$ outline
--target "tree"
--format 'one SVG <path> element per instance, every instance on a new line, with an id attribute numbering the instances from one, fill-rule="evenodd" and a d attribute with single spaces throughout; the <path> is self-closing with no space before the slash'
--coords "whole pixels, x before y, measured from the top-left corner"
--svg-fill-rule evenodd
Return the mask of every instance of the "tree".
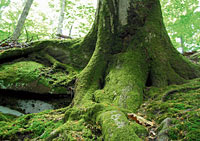
<path id="1" fill-rule="evenodd" d="M 42 10 L 38 10 L 38 7 L 42 7 L 42 3 L 34 1 L 29 12 L 29 16 L 26 19 L 24 26 L 28 30 L 22 30 L 20 34 L 20 41 L 23 41 L 22 42 L 27 40 L 27 32 L 29 36 L 29 37 L 32 41 L 40 39 L 49 39 L 56 38 L 57 30 L 57 23 L 56 25 L 54 21 L 58 21 L 59 20 L 60 2 L 58 1 L 53 0 L 49 0 L 47 1 L 48 5 L 43 5 L 44 9 Z M 92 6 L 90 2 L 81 3 L 81 1 L 75 3 L 71 1 L 66 0 L 66 5 L 64 13 L 65 20 L 63 22 L 63 34 L 66 35 L 70 35 L 75 38 L 77 37 L 84 36 L 87 34 L 94 20 L 94 16 L 95 10 L 93 6 Z M 22 6 L 24 7 L 26 1 L 11 1 L 11 2 L 8 7 L 4 8 L 2 16 L 2 20 L 0 20 L 0 40 L 6 39 L 7 38 L 12 34 L 15 29 L 18 20 L 20 15 L 21 15 L 23 9 L 19 8 Z M 50 14 L 46 14 L 46 12 L 51 13 L 51 16 Z M 71 28 L 73 25 L 73 29 Z M 72 31 L 71 35 L 70 31 Z M 76 22 L 79 21 L 81 22 Z"/>
<path id="2" fill-rule="evenodd" d="M 33 0 L 27 0 L 26 4 L 20 17 L 15 30 L 12 36 L 12 40 L 16 41 L 19 37 L 21 32 L 27 16 L 28 16 L 29 11 L 31 6 L 33 2 Z"/>
<path id="3" fill-rule="evenodd" d="M 66 2 L 65 0 L 61 0 L 60 3 L 61 3 L 60 6 L 61 7 L 59 19 L 57 31 L 57 35 L 58 34 L 62 35 L 62 30 L 64 17 L 64 13 Z"/>
<path id="4" fill-rule="evenodd" d="M 104 139 L 113 141 L 118 140 L 132 140 L 134 141 L 141 140 L 136 133 L 136 130 L 140 130 L 137 125 L 129 123 L 126 114 L 135 112 L 141 104 L 143 100 L 144 88 L 150 86 L 161 87 L 173 84 L 181 84 L 192 78 L 196 78 L 200 76 L 200 67 L 192 63 L 181 55 L 173 46 L 169 38 L 163 23 L 161 8 L 159 0 L 146 0 L 142 1 L 122 0 L 99 0 L 98 6 L 94 23 L 92 28 L 83 40 L 75 40 L 63 42 L 51 41 L 37 42 L 32 47 L 21 52 L 20 55 L 26 55 L 35 49 L 36 51 L 44 49 L 42 53 L 47 57 L 54 67 L 59 65 L 65 68 L 68 68 L 61 63 L 66 63 L 62 58 L 58 58 L 59 54 L 55 54 L 55 49 L 57 53 L 60 46 L 61 49 L 60 54 L 67 52 L 69 60 L 69 65 L 75 66 L 80 68 L 84 68 L 77 77 L 76 82 L 75 95 L 72 104 L 66 110 L 64 119 L 65 123 L 50 134 L 46 139 L 50 140 L 54 139 L 73 140 L 75 135 L 71 131 L 86 131 L 87 137 L 91 134 L 88 130 L 88 127 L 84 126 L 84 122 L 91 122 L 101 127 Z M 6 52 L 8 57 L 19 56 L 18 52 L 14 54 L 15 51 Z M 1 55 L 0 59 L 5 59 L 5 56 Z M 34 55 L 40 55 L 38 53 Z M 80 139 L 78 136 L 76 139 Z M 69 48 L 66 47 L 68 44 Z"/>
<path id="5" fill-rule="evenodd" d="M 173 46 L 169 38 L 163 23 L 161 8 L 159 0 L 134 1 L 130 0 L 125 1 L 121 0 L 118 1 L 103 0 L 99 1 L 95 21 L 93 27 L 82 43 L 82 47 L 88 48 L 94 51 L 87 65 L 80 74 L 77 79 L 75 95 L 73 102 L 73 107 L 66 112 L 65 117 L 66 122 L 65 127 L 73 120 L 89 120 L 89 118 L 101 125 L 103 135 L 105 140 L 140 140 L 134 132 L 133 127 L 128 122 L 122 109 L 124 109 L 132 112 L 136 111 L 142 102 L 143 96 L 143 91 L 146 86 L 154 86 L 159 87 L 174 84 L 180 84 L 185 82 L 189 79 L 195 78 L 200 76 L 199 66 L 196 66 L 187 60 L 180 54 L 176 50 Z M 52 137 L 58 137 L 59 131 L 52 133 Z M 64 132 L 63 129 L 59 132 Z"/>

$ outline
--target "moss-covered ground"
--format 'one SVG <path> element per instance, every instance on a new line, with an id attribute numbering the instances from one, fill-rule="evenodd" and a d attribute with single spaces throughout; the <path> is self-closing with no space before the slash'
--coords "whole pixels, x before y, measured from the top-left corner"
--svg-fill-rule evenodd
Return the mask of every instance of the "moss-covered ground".
<path id="1" fill-rule="evenodd" d="M 0 112 L 0 121 L 5 121 L 6 122 L 13 121 L 16 117 L 16 116 L 8 114 L 4 114 Z"/>
<path id="2" fill-rule="evenodd" d="M 0 129 L 0 140 L 14 140 L 21 139 L 23 140 L 32 138 L 42 139 L 46 137 L 56 128 L 63 124 L 63 120 L 62 120 L 64 116 L 64 109 L 60 109 L 55 111 L 45 111 L 38 114 L 31 114 L 27 115 L 14 119 L 8 121 L 8 119 L 0 121 L 1 128 Z"/>
<path id="3" fill-rule="evenodd" d="M 69 107 L 61 109 L 55 110 L 45 111 L 41 113 L 34 114 L 30 114 L 17 118 L 11 117 L 7 115 L 0 114 L 0 139 L 2 140 L 31 139 L 42 140 L 44 139 L 49 140 L 53 139 L 57 140 L 102 140 L 104 134 L 100 125 L 107 126 L 105 121 L 109 120 L 110 109 L 104 112 L 100 111 L 105 119 L 107 114 L 108 116 L 107 120 L 102 120 L 101 118 L 101 114 L 98 114 L 99 122 L 95 122 L 95 116 L 91 113 L 99 113 L 94 111 L 96 109 L 106 109 L 107 105 L 97 104 L 93 104 L 92 108 L 86 108 L 81 110 L 76 108 L 71 108 Z M 200 100 L 200 79 L 194 79 L 185 84 L 179 85 L 173 85 L 166 87 L 160 88 L 150 87 L 146 89 L 144 101 L 137 113 L 147 119 L 151 121 L 155 121 L 158 126 L 164 119 L 168 118 L 172 118 L 172 124 L 169 129 L 167 134 L 169 135 L 170 140 L 183 140 L 192 141 L 200 139 Z M 129 125 L 134 127 L 133 129 L 139 137 L 144 139 L 148 134 L 145 129 L 145 128 L 133 121 L 129 121 Z M 112 112 L 119 111 L 114 106 Z M 119 116 L 119 112 L 117 112 L 115 116 Z M 98 124 L 102 121 L 100 120 L 105 122 L 102 124 Z M 127 113 L 121 109 L 125 115 Z M 122 117 L 121 120 L 128 117 Z M 115 114 L 113 113 L 113 119 Z M 122 124 L 118 124 L 119 127 Z M 160 130 L 158 127 L 158 132 Z"/>
<path id="4" fill-rule="evenodd" d="M 63 119 L 64 117 L 65 112 L 67 108 L 62 109 L 46 111 L 40 113 L 34 114 L 30 114 L 14 119 L 16 118 L 11 118 L 7 115 L 0 114 L 0 140 L 28 140 L 30 139 L 41 140 L 45 139 L 50 140 L 49 136 L 58 130 L 60 130 L 64 129 L 66 134 L 61 137 L 70 140 L 86 139 L 87 140 L 95 140 L 101 136 L 100 126 L 96 125 L 95 124 L 94 126 L 92 122 L 86 122 L 83 120 L 78 121 L 78 120 L 71 121 L 66 124 Z"/>
<path id="5" fill-rule="evenodd" d="M 138 109 L 139 114 L 142 114 L 145 118 L 149 120 L 154 121 L 159 125 L 163 120 L 167 118 L 171 118 L 172 120 L 172 124 L 169 129 L 167 134 L 171 140 L 179 140 L 196 141 L 200 139 L 200 79 L 194 79 L 196 80 L 192 80 L 185 84 L 181 85 L 172 85 L 167 87 L 161 88 L 147 88 L 145 98 L 146 100 L 139 110 Z M 160 130 L 159 128 L 158 131 Z"/>

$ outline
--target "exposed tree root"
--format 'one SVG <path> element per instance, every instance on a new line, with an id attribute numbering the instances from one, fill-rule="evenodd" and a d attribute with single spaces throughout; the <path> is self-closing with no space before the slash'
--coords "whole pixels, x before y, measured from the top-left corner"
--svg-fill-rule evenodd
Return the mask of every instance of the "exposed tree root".
<path id="1" fill-rule="evenodd" d="M 162 99 L 163 102 L 167 101 L 168 99 L 169 101 L 169 97 L 176 93 L 181 92 L 187 92 L 187 91 L 200 89 L 200 87 L 198 86 L 196 87 L 192 87 L 194 88 L 189 87 L 185 87 L 177 89 L 170 90 L 166 92 L 165 93 Z"/>

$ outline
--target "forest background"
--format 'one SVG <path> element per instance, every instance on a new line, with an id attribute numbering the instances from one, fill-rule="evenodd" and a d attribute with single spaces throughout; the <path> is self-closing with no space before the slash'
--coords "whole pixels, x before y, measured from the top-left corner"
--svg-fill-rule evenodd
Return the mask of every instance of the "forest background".
<path id="1" fill-rule="evenodd" d="M 198 50 L 200 47 L 200 4 L 199 0 L 183 0 L 179 1 L 175 0 L 161 0 L 162 11 L 165 25 L 173 44 L 181 53 Z M 56 0 L 35 0 L 32 5 L 20 36 L 19 41 L 23 42 L 27 41 L 31 41 L 45 39 L 51 39 L 56 38 L 56 31 L 58 26 L 60 10 L 61 10 L 61 2 Z M 91 27 L 94 20 L 95 11 L 96 7 L 96 1 L 92 0 L 66 0 L 65 10 L 64 11 L 63 34 L 70 36 L 73 38 L 82 37 L 86 35 Z M 19 18 L 22 12 L 24 6 L 27 0 L 1 0 L 0 5 L 0 40 L 6 39 L 12 35 L 16 27 Z"/>

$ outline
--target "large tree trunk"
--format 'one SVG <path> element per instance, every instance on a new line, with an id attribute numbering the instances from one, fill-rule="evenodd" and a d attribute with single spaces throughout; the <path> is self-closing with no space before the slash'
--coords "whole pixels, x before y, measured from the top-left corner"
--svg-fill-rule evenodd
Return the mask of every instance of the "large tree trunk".
<path id="1" fill-rule="evenodd" d="M 78 78 L 77 81 L 75 97 L 72 106 L 74 107 L 67 111 L 65 117 L 66 123 L 63 129 L 53 133 L 49 139 L 57 137 L 60 131 L 64 132 L 63 130 L 68 128 L 72 121 L 92 120 L 92 121 L 101 125 L 103 135 L 105 140 L 140 140 L 134 131 L 134 127 L 130 125 L 125 115 L 126 112 L 135 112 L 142 102 L 143 96 L 143 91 L 146 86 L 155 86 L 159 87 L 174 84 L 180 84 L 185 82 L 189 79 L 195 78 L 200 76 L 200 72 L 199 67 L 194 65 L 183 57 L 173 46 L 169 38 L 164 25 L 159 0 L 146 0 L 142 1 L 124 0 L 99 0 L 98 5 L 95 22 L 91 32 L 87 35 L 83 43 L 87 48 L 88 40 L 86 39 L 95 39 L 93 35 L 97 35 L 96 42 L 93 54 L 88 64 L 81 73 Z"/>
<path id="2" fill-rule="evenodd" d="M 124 107 L 134 111 L 140 104 L 139 104 L 142 98 L 142 91 L 145 86 L 164 86 L 172 84 L 177 84 L 184 83 L 186 80 L 198 77 L 200 73 L 196 66 L 192 64 L 179 54 L 173 46 L 168 36 L 164 26 L 159 1 L 157 0 L 145 1 L 141 2 L 125 1 L 120 0 L 118 1 L 111 1 L 103 0 L 98 2 L 98 13 L 96 17 L 98 32 L 97 42 L 93 55 L 85 69 L 82 71 L 77 83 L 76 96 L 74 100 L 74 105 L 81 105 L 84 98 L 88 99 L 88 96 L 93 97 L 97 90 L 104 90 L 105 95 L 101 97 L 109 96 L 109 102 L 116 102 Z M 128 104 L 125 104 L 127 99 L 134 101 L 136 106 L 130 106 L 133 108 L 128 108 Z M 122 96 L 121 94 L 125 95 L 123 101 L 124 102 L 116 100 L 118 96 Z M 112 94 L 116 92 L 115 96 Z M 133 98 L 129 97 L 133 96 Z"/>
<path id="3" fill-rule="evenodd" d="M 74 47 L 69 48 L 69 52 L 76 56 L 75 62 L 81 58 L 89 59 L 91 51 L 93 53 L 88 64 L 79 74 L 76 83 L 75 96 L 71 105 L 67 107 L 64 119 L 65 123 L 50 134 L 46 140 L 81 140 L 82 138 L 88 140 L 96 140 L 92 135 L 89 125 L 93 125 L 98 129 L 100 124 L 104 140 L 115 141 L 134 141 L 141 140 L 142 135 L 136 134 L 144 129 L 138 125 L 128 121 L 127 117 L 127 113 L 136 112 L 143 100 L 143 92 L 146 87 L 153 86 L 160 87 L 172 84 L 180 84 L 185 82 L 190 79 L 195 78 L 200 76 L 200 67 L 191 63 L 179 53 L 174 48 L 168 36 L 163 23 L 162 15 L 159 0 L 145 0 L 141 1 L 125 0 L 99 0 L 98 5 L 95 22 L 91 30 L 81 42 L 74 42 Z M 64 43 L 52 44 L 52 49 L 49 55 L 53 56 L 56 50 L 53 47 L 60 45 L 65 48 Z M 49 60 L 54 60 L 46 55 Z M 43 48 L 47 45 L 43 43 Z M 77 52 L 79 49 L 82 53 Z"/>
<path id="4" fill-rule="evenodd" d="M 26 4 L 20 17 L 18 21 L 18 23 L 12 36 L 12 40 L 15 41 L 19 38 L 21 32 L 27 16 L 28 16 L 29 11 L 31 6 L 33 2 L 33 0 L 27 0 Z"/>

